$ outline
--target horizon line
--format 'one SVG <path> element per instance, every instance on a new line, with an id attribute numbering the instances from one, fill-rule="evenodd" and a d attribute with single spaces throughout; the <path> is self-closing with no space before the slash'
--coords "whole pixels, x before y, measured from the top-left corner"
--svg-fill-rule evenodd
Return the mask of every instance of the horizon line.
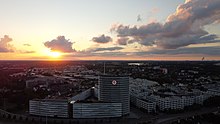
<path id="1" fill-rule="evenodd" d="M 202 61 L 200 62 L 205 61 L 203 62 L 212 61 L 220 61 L 220 60 L 50 60 L 46 59 L 38 60 L 40 59 L 32 60 L 21 60 L 17 59 L 19 60 L 0 60 L 1 61 Z"/>

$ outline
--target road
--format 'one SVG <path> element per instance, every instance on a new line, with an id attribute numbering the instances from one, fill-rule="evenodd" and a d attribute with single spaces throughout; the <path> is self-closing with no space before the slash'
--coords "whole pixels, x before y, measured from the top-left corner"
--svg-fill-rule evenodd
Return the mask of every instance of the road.
<path id="1" fill-rule="evenodd" d="M 203 114 L 210 113 L 218 111 L 220 111 L 220 108 L 219 107 L 215 107 L 213 108 L 205 108 L 195 111 L 182 113 L 180 114 L 172 114 L 168 115 L 158 116 L 158 119 L 153 123 L 158 124 L 166 123 L 168 122 L 180 119 L 190 117 L 197 115 L 201 115 Z"/>
<path id="2" fill-rule="evenodd" d="M 18 122 L 6 121 L 0 120 L 0 124 L 25 124 L 23 123 Z"/>

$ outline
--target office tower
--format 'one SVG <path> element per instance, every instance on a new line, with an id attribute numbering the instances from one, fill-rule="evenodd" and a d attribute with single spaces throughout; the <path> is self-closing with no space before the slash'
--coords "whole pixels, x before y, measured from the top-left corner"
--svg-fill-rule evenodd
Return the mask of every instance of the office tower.
<path id="1" fill-rule="evenodd" d="M 99 99 L 100 101 L 111 102 L 118 103 L 122 103 L 122 115 L 126 115 L 129 114 L 130 110 L 130 105 L 129 88 L 129 77 L 123 77 L 111 76 L 103 75 L 105 76 L 100 76 L 99 81 Z"/>

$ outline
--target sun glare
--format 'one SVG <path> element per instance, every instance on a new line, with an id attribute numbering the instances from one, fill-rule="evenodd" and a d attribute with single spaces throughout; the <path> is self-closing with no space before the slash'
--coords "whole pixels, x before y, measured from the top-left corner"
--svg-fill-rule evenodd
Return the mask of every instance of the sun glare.
<path id="1" fill-rule="evenodd" d="M 50 57 L 54 58 L 58 58 L 62 55 L 61 54 L 60 52 L 50 52 L 49 55 Z"/>

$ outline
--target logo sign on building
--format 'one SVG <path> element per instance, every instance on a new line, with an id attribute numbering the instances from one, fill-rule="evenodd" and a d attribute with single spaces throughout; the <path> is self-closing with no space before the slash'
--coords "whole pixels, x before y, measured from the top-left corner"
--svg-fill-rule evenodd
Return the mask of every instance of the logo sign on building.
<path id="1" fill-rule="evenodd" d="M 112 82 L 112 85 L 116 85 L 117 83 L 116 79 L 115 81 L 114 79 Z"/>

